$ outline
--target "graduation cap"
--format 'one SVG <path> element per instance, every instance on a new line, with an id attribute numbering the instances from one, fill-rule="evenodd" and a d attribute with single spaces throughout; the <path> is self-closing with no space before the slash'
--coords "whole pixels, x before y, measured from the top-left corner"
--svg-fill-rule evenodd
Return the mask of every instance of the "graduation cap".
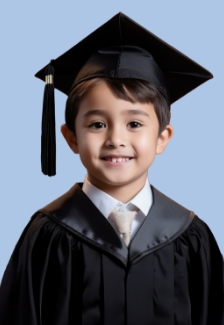
<path id="1" fill-rule="evenodd" d="M 68 95 L 73 87 L 82 81 L 98 77 L 103 77 L 121 79 L 127 78 L 143 80 L 153 83 L 165 97 L 170 104 L 182 97 L 192 90 L 213 77 L 211 73 L 189 58 L 150 32 L 122 13 L 118 13 L 107 22 L 93 32 L 69 50 L 55 60 L 53 60 L 46 66 L 34 75 L 46 82 L 45 89 L 43 107 L 42 125 L 41 154 L 42 171 L 45 175 L 52 176 L 56 174 L 56 152 L 55 129 L 54 96 L 54 87 L 59 90 Z"/>

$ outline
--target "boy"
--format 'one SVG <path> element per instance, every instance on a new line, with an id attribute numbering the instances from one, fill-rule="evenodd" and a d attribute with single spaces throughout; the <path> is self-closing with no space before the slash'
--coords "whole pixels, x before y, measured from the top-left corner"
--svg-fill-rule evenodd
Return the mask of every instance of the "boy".
<path id="1" fill-rule="evenodd" d="M 172 136 L 173 131 L 170 123 L 170 104 L 211 77 L 210 73 L 148 32 L 124 15 L 120 13 L 72 49 L 51 63 L 55 70 L 55 87 L 69 94 L 66 106 L 66 124 L 61 127 L 62 133 L 71 149 L 77 154 L 88 171 L 84 183 L 77 183 L 65 194 L 35 214 L 24 231 L 14 251 L 4 276 L 0 293 L 0 324 L 111 324 L 122 325 L 151 324 L 155 325 L 188 324 L 223 324 L 223 264 L 222 257 L 213 236 L 207 226 L 190 211 L 177 204 L 148 184 L 147 171 L 153 162 L 155 155 L 163 152 Z M 54 136 L 52 79 L 53 69 L 51 65 L 47 70 L 42 137 L 42 168 L 44 173 L 51 175 L 55 173 L 54 154 Z M 36 75 L 43 79 L 43 70 Z M 50 134 L 51 142 L 47 143 Z"/>

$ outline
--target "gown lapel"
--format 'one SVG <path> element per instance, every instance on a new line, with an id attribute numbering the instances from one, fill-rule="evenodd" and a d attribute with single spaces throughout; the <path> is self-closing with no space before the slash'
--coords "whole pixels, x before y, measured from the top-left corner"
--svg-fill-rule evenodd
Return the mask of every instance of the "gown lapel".
<path id="1" fill-rule="evenodd" d="M 77 183 L 66 193 L 51 203 L 40 210 L 39 211 L 43 213 L 60 225 L 76 235 L 83 240 L 114 256 L 122 262 L 126 267 L 128 258 L 128 250 L 125 244 L 117 232 L 82 190 L 83 183 Z"/>
<path id="2" fill-rule="evenodd" d="M 159 249 L 168 244 L 182 234 L 187 228 L 193 220 L 194 216 L 195 216 L 193 212 L 186 209 L 172 200 L 167 197 L 152 186 L 151 186 L 153 197 L 153 203 L 151 208 L 143 223 L 136 234 L 132 241 L 130 245 L 129 258 L 129 262 L 132 264 L 136 262 L 141 258 L 150 253 Z"/>
<path id="3" fill-rule="evenodd" d="M 82 190 L 83 183 L 77 183 L 66 193 L 39 211 L 43 213 L 60 225 L 83 240 L 100 249 L 112 255 L 119 260 L 126 266 L 128 263 L 133 264 L 146 255 L 166 245 L 176 238 L 187 229 L 194 217 L 194 213 L 184 208 L 161 193 L 152 186 L 153 200 L 153 204 L 143 223 L 133 239 L 128 249 L 116 231 Z"/>

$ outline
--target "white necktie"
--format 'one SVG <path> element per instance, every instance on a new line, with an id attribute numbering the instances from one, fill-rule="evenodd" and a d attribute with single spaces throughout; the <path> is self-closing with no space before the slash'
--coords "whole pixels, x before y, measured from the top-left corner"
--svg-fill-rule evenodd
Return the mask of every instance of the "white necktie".
<path id="1" fill-rule="evenodd" d="M 120 211 L 116 208 L 110 213 L 110 217 L 114 224 L 121 237 L 124 241 L 127 246 L 129 246 L 130 242 L 130 236 L 132 223 L 138 211 Z"/>

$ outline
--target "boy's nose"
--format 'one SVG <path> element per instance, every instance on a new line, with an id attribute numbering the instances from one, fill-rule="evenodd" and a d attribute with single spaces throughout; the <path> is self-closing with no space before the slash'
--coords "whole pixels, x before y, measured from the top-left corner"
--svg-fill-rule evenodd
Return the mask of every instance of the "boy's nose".
<path id="1" fill-rule="evenodd" d="M 107 134 L 106 145 L 111 147 L 111 146 L 115 147 L 126 146 L 127 139 L 126 138 L 124 132 L 118 129 L 113 129 L 109 131 L 108 132 Z"/>

